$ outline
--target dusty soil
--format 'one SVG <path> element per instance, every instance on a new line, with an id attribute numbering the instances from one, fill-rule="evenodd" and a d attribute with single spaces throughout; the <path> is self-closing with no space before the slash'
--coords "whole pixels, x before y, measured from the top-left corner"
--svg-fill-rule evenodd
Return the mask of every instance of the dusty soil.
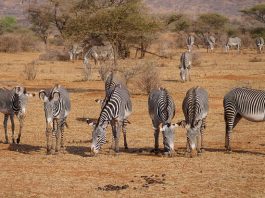
<path id="1" fill-rule="evenodd" d="M 164 59 L 148 56 L 146 60 L 157 62 L 163 86 L 167 88 L 174 98 L 177 108 L 177 112 L 174 121 L 183 119 L 181 104 L 186 91 L 193 86 L 202 86 L 208 90 L 210 109 L 205 136 L 206 151 L 200 156 L 193 158 L 185 158 L 185 129 L 177 129 L 175 143 L 176 155 L 172 157 L 167 157 L 150 153 L 154 140 L 151 122 L 147 110 L 147 96 L 136 91 L 132 94 L 133 108 L 133 113 L 129 119 L 131 123 L 128 127 L 128 138 L 129 150 L 124 152 L 121 140 L 121 152 L 117 156 L 110 151 L 110 131 L 108 130 L 108 142 L 102 149 L 99 155 L 91 158 L 89 151 L 91 135 L 91 128 L 85 123 L 83 118 L 98 118 L 100 107 L 93 100 L 104 96 L 104 85 L 98 76 L 97 69 L 93 69 L 93 76 L 91 81 L 82 81 L 82 62 L 39 62 L 37 79 L 33 81 L 27 81 L 23 75 L 24 65 L 39 57 L 37 53 L 0 54 L 0 87 L 12 87 L 20 83 L 27 87 L 29 91 L 38 93 L 39 89 L 51 87 L 57 82 L 69 90 L 72 103 L 72 110 L 68 120 L 70 128 L 65 131 L 66 153 L 52 156 L 46 155 L 45 123 L 42 103 L 38 97 L 30 98 L 25 126 L 20 145 L 9 145 L 0 143 L 0 197 L 265 197 L 265 128 L 264 123 L 253 123 L 242 119 L 232 134 L 232 145 L 234 152 L 230 154 L 224 153 L 224 140 L 225 134 L 223 116 L 222 100 L 225 93 L 235 86 L 246 86 L 259 89 L 265 89 L 265 54 L 257 55 L 255 51 L 245 50 L 239 55 L 235 53 L 227 55 L 219 51 L 207 55 L 206 50 L 200 49 L 201 64 L 192 68 L 192 82 L 180 83 L 177 67 L 181 50 L 176 51 L 172 60 Z M 128 68 L 137 64 L 140 60 L 131 59 L 119 62 Z M 1 120 L 0 127 L 0 140 L 4 141 L 3 125 Z M 252 62 L 254 57 L 261 58 L 260 62 Z M 134 86 L 129 86 L 130 90 L 134 90 Z M 160 146 L 162 149 L 162 139 L 160 139 Z M 11 140 L 11 132 L 9 127 L 9 135 Z"/>

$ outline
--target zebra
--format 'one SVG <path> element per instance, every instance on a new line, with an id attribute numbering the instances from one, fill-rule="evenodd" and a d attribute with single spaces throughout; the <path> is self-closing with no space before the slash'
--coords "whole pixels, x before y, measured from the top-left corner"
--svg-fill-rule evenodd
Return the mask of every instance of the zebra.
<path id="1" fill-rule="evenodd" d="M 12 142 L 15 143 L 14 131 L 15 130 L 14 115 L 16 115 L 19 121 L 20 125 L 18 136 L 16 140 L 16 143 L 19 144 L 20 142 L 21 135 L 24 124 L 24 122 L 26 115 L 26 111 L 28 100 L 29 97 L 33 97 L 36 95 L 33 93 L 28 93 L 25 87 L 21 86 L 17 86 L 10 90 L 5 88 L 1 88 L 0 91 L 0 112 L 4 114 L 4 122 L 3 122 L 5 133 L 5 141 L 4 143 L 8 144 L 8 140 L 7 127 L 8 118 L 10 117 L 12 127 Z"/>
<path id="2" fill-rule="evenodd" d="M 89 125 L 94 127 L 92 134 L 92 138 L 91 151 L 94 155 L 98 153 L 102 145 L 106 143 L 106 129 L 109 123 L 111 124 L 113 137 L 112 148 L 117 154 L 119 151 L 119 142 L 120 130 L 124 123 L 132 112 L 132 105 L 129 92 L 125 87 L 119 84 L 111 88 L 108 96 L 105 100 L 104 105 L 101 110 L 100 115 L 97 122 L 93 122 L 87 121 Z M 125 149 L 127 146 L 127 141 L 124 137 L 124 143 Z"/>
<path id="3" fill-rule="evenodd" d="M 111 45 L 107 45 L 105 46 L 94 46 L 92 47 L 85 53 L 84 58 L 84 62 L 83 60 L 84 65 L 88 65 L 89 63 L 89 58 L 91 57 L 94 61 L 95 65 L 98 65 L 99 63 L 99 61 L 114 60 L 114 54 L 113 49 Z"/>
<path id="4" fill-rule="evenodd" d="M 148 102 L 148 109 L 150 117 L 151 118 L 154 131 L 155 144 L 154 145 L 154 150 L 157 154 L 158 150 L 159 144 L 159 131 L 161 131 L 163 135 L 164 153 L 172 155 L 174 152 L 174 138 L 175 134 L 174 129 L 179 126 L 176 124 L 171 124 L 173 117 L 174 119 L 175 113 L 175 104 L 172 97 L 169 95 L 168 91 L 164 88 L 161 88 L 157 89 L 153 89 L 149 95 Z M 162 128 L 159 128 L 160 124 L 162 124 Z"/>
<path id="5" fill-rule="evenodd" d="M 184 114 L 185 120 L 181 121 L 181 125 L 187 129 L 187 145 L 186 143 L 187 152 L 190 153 L 191 151 L 191 157 L 192 157 L 197 154 L 196 153 L 196 149 L 198 153 L 200 153 L 204 150 L 203 143 L 204 130 L 206 127 L 206 120 L 208 113 L 208 95 L 207 91 L 203 88 L 197 86 L 192 88 L 188 90 L 182 104 L 182 109 Z"/>
<path id="6" fill-rule="evenodd" d="M 71 47 L 71 48 L 68 52 L 70 57 L 70 61 L 72 61 L 72 62 L 78 59 L 77 58 L 77 57 L 82 54 L 83 54 L 83 48 L 81 47 L 82 46 L 76 43 L 74 43 Z"/>
<path id="7" fill-rule="evenodd" d="M 223 103 L 224 109 L 224 118 L 226 126 L 225 141 L 225 145 L 226 151 L 231 152 L 232 150 L 230 145 L 231 139 L 231 134 L 233 129 L 238 123 L 241 119 L 242 117 L 250 121 L 256 122 L 263 121 L 265 120 L 264 111 L 265 113 L 265 107 L 264 103 L 265 97 L 265 91 L 241 87 L 237 88 L 235 88 L 228 92 L 224 97 Z"/>
<path id="8" fill-rule="evenodd" d="M 191 81 L 190 75 L 190 71 L 192 63 L 192 54 L 189 52 L 183 52 L 181 55 L 180 59 L 180 63 L 179 67 L 180 71 L 180 78 L 182 81 L 183 82 L 187 81 L 187 80 Z"/>
<path id="9" fill-rule="evenodd" d="M 237 47 L 238 53 L 240 53 L 241 41 L 242 40 L 238 37 L 229 37 L 225 45 L 225 52 L 229 52 L 230 48 L 230 47 L 235 46 Z"/>
<path id="10" fill-rule="evenodd" d="M 191 52 L 195 41 L 195 37 L 193 35 L 189 35 L 186 41 L 188 51 Z"/>
<path id="11" fill-rule="evenodd" d="M 205 43 L 207 47 L 207 54 L 209 52 L 209 48 L 211 52 L 213 52 L 215 43 L 216 40 L 214 36 L 210 35 L 212 36 L 206 36 L 205 39 Z"/>
<path id="12" fill-rule="evenodd" d="M 264 39 L 262 37 L 258 37 L 256 40 L 256 44 L 258 52 L 259 53 L 261 53 L 263 49 L 264 43 Z"/>
<path id="13" fill-rule="evenodd" d="M 39 97 L 44 103 L 44 110 L 46 122 L 46 130 L 47 150 L 47 154 L 54 154 L 54 152 L 58 152 L 60 150 L 59 145 L 59 138 L 61 138 L 60 143 L 61 148 L 64 152 L 64 126 L 68 127 L 66 120 L 70 112 L 71 108 L 70 98 L 68 93 L 67 90 L 60 85 L 55 85 L 53 88 L 39 91 Z M 54 142 L 56 136 L 56 148 Z"/>

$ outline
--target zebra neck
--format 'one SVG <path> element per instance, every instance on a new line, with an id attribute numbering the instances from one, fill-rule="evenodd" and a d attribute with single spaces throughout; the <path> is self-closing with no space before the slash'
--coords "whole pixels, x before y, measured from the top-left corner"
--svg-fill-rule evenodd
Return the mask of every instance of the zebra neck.
<path id="1" fill-rule="evenodd" d="M 20 105 L 19 96 L 15 93 L 11 98 L 12 108 L 15 113 L 19 112 L 21 109 Z"/>

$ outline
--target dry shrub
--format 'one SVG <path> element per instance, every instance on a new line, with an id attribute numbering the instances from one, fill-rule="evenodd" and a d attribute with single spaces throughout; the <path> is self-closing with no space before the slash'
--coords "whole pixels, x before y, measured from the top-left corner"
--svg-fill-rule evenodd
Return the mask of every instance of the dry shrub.
<path id="1" fill-rule="evenodd" d="M 21 51 L 21 40 L 20 42 L 19 37 L 13 34 L 4 34 L 6 35 L 1 35 L 0 38 L 0 51 L 3 52 L 12 53 Z"/>
<path id="2" fill-rule="evenodd" d="M 41 54 L 39 56 L 39 60 L 48 61 L 68 61 L 69 59 L 69 55 L 66 51 L 50 50 L 46 52 L 47 53 Z"/>
<path id="3" fill-rule="evenodd" d="M 8 34 L 5 34 L 0 36 L 0 52 L 15 53 L 15 52 L 28 51 L 35 51 L 39 49 L 39 43 L 37 39 L 33 35 L 29 34 L 17 34 L 12 33 Z"/>
<path id="4" fill-rule="evenodd" d="M 153 62 L 149 62 L 142 67 L 141 72 L 138 78 L 137 83 L 139 89 L 143 92 L 147 94 L 149 94 L 150 93 L 152 89 L 157 88 L 160 86 L 160 82 L 159 73 L 157 69 L 155 64 Z"/>
<path id="5" fill-rule="evenodd" d="M 24 74 L 27 80 L 35 80 L 36 77 L 38 72 L 36 65 L 38 64 L 37 61 L 32 61 L 32 62 L 25 65 L 24 70 Z"/>
<path id="6" fill-rule="evenodd" d="M 196 66 L 194 67 L 199 66 L 201 65 L 201 57 L 199 53 L 192 53 L 192 66 Z"/>
<path id="7" fill-rule="evenodd" d="M 247 48 L 255 48 L 255 40 L 252 39 L 250 35 L 247 34 L 239 36 L 241 39 L 242 43 L 242 47 Z"/>
<path id="8" fill-rule="evenodd" d="M 248 61 L 251 62 L 263 62 L 262 58 L 256 57 L 252 58 Z"/>
<path id="9" fill-rule="evenodd" d="M 118 67 L 117 70 L 118 71 L 123 74 L 124 78 L 126 84 L 128 84 L 131 79 L 135 78 L 135 76 L 136 76 L 142 72 L 142 65 L 137 65 L 135 66 L 127 68 L 129 67 L 124 68 L 126 67 Z"/>
<path id="10" fill-rule="evenodd" d="M 187 48 L 186 39 L 187 39 L 187 35 L 183 33 L 180 33 L 176 38 L 176 47 L 179 48 Z"/>
<path id="11" fill-rule="evenodd" d="M 174 53 L 174 49 L 173 51 L 174 47 L 175 47 L 173 42 L 169 41 L 161 41 L 159 44 L 158 48 L 159 52 L 159 55 L 165 57 L 169 58 L 173 59 L 171 58 L 175 55 Z"/>
<path id="12" fill-rule="evenodd" d="M 99 70 L 98 70 L 100 77 L 102 81 L 106 81 L 105 80 L 108 74 L 113 68 L 113 67 L 109 65 L 105 65 L 101 64 Z"/>

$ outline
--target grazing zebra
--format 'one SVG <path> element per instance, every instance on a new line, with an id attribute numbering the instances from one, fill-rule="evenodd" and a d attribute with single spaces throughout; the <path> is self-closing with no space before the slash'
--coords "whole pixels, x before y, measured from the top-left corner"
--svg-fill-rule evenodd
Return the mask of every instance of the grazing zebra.
<path id="1" fill-rule="evenodd" d="M 196 149 L 198 153 L 202 152 L 203 148 L 203 140 L 204 130 L 206 126 L 206 119 L 208 112 L 208 94 L 206 90 L 200 87 L 195 87 L 188 90 L 182 104 L 182 108 L 185 118 L 185 120 L 181 122 L 182 126 L 186 128 L 187 130 L 187 152 L 191 152 L 191 153 L 192 158 L 196 153 Z"/>
<path id="2" fill-rule="evenodd" d="M 230 140 L 231 142 L 231 137 L 230 137 L 233 129 L 238 123 L 241 119 L 242 117 L 250 121 L 256 122 L 263 121 L 265 120 L 264 111 L 265 113 L 265 107 L 264 103 L 265 99 L 265 91 L 261 90 L 257 90 L 248 88 L 234 88 L 224 96 L 223 104 L 224 106 L 224 117 L 226 125 L 225 146 L 225 147 L 227 151 L 231 151 Z"/>
<path id="3" fill-rule="evenodd" d="M 46 130 L 47 150 L 47 154 L 54 154 L 54 151 L 57 152 L 60 150 L 59 145 L 59 139 L 60 141 L 60 145 L 62 150 L 64 150 L 64 126 L 67 126 L 66 120 L 68 115 L 69 115 L 71 109 L 70 98 L 68 93 L 66 89 L 59 85 L 55 85 L 52 89 L 40 90 L 39 93 L 39 97 L 44 103 L 44 108 L 46 123 Z M 56 139 L 56 148 L 55 145 L 55 137 Z"/>
<path id="4" fill-rule="evenodd" d="M 19 144 L 23 127 L 26 114 L 26 109 L 28 101 L 28 97 L 34 97 L 35 95 L 36 94 L 27 93 L 26 88 L 25 88 L 21 86 L 17 86 L 10 90 L 5 88 L 1 88 L 0 91 L 0 112 L 4 114 L 4 124 L 3 122 L 5 133 L 5 143 L 7 144 L 8 142 L 7 125 L 9 115 L 10 117 L 12 128 L 12 142 L 15 143 L 14 130 L 15 130 L 14 115 L 16 115 L 19 121 L 20 125 L 18 137 L 16 142 Z"/>
<path id="5" fill-rule="evenodd" d="M 83 54 L 83 49 L 79 44 L 75 43 L 71 46 L 71 49 L 69 51 L 70 61 L 74 61 L 77 60 L 77 57 L 82 54 Z"/>
<path id="6" fill-rule="evenodd" d="M 114 60 L 114 56 L 113 49 L 111 45 L 108 45 L 104 46 L 94 46 L 89 49 L 84 56 L 84 63 L 85 65 L 89 64 L 89 58 L 91 57 L 94 61 L 94 62 L 97 66 L 99 63 L 99 61 Z"/>
<path id="7" fill-rule="evenodd" d="M 262 37 L 258 37 L 256 40 L 256 44 L 258 52 L 259 53 L 261 53 L 263 49 L 264 43 L 264 39 Z"/>
<path id="8" fill-rule="evenodd" d="M 151 120 L 152 118 L 152 123 L 154 130 L 154 134 L 155 142 L 154 151 L 158 153 L 159 141 L 159 131 L 161 131 L 163 135 L 164 152 L 171 155 L 174 151 L 174 138 L 175 134 L 174 129 L 179 125 L 175 124 L 171 124 L 173 117 L 174 119 L 175 113 L 175 106 L 174 102 L 172 98 L 169 94 L 167 90 L 163 88 L 159 88 L 159 89 L 152 90 L 150 94 L 149 93 L 148 104 L 148 109 Z M 159 127 L 162 122 L 162 126 L 160 129 Z"/>
<path id="9" fill-rule="evenodd" d="M 193 35 L 189 35 L 186 41 L 187 45 L 187 48 L 189 52 L 191 52 L 195 41 L 195 37 Z"/>
<path id="10" fill-rule="evenodd" d="M 180 78 L 182 81 L 183 82 L 187 81 L 187 80 L 191 81 L 190 75 L 190 71 L 192 62 L 192 54 L 189 52 L 185 52 L 181 54 L 180 61 L 179 70 L 180 68 Z"/>
<path id="11" fill-rule="evenodd" d="M 238 53 L 240 53 L 241 41 L 242 40 L 238 37 L 229 37 L 226 43 L 225 48 L 225 52 L 229 52 L 230 48 L 230 47 L 235 46 L 237 47 Z"/>
<path id="12" fill-rule="evenodd" d="M 96 123 L 88 120 L 88 124 L 94 127 L 92 134 L 92 139 L 91 152 L 94 154 L 98 153 L 102 145 L 106 143 L 106 129 L 109 123 L 111 124 L 113 137 L 112 148 L 115 152 L 119 152 L 119 144 L 120 130 L 121 128 L 127 120 L 128 116 L 132 113 L 132 105 L 129 92 L 125 87 L 120 84 L 110 88 L 110 91 L 104 102 L 100 115 Z M 127 146 L 126 137 L 124 139 L 124 143 L 125 149 Z"/>
<path id="13" fill-rule="evenodd" d="M 207 47 L 207 52 L 208 54 L 209 50 L 212 52 L 213 52 L 215 43 L 215 39 L 216 40 L 214 36 L 206 36 L 205 39 L 205 43 Z"/>

